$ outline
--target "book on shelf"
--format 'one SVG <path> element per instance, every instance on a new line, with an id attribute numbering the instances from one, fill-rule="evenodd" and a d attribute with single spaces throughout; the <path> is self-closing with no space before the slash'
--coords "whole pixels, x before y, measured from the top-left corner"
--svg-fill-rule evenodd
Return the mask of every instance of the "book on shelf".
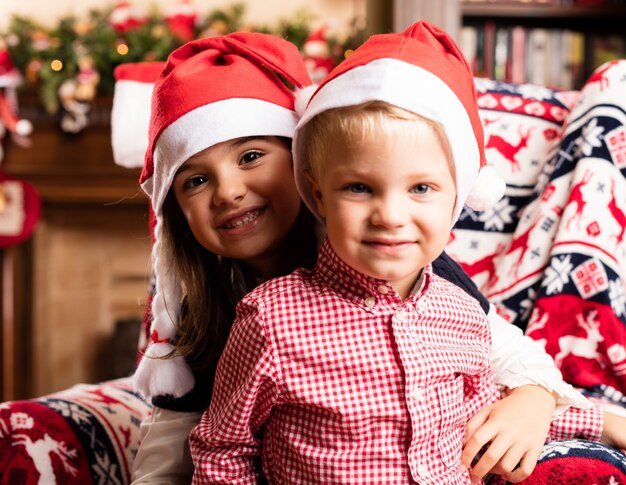
<path id="1" fill-rule="evenodd" d="M 526 80 L 526 64 L 525 60 L 526 40 L 526 29 L 520 26 L 516 26 L 511 29 L 511 68 L 510 79 L 512 82 L 521 83 Z"/>
<path id="2" fill-rule="evenodd" d="M 499 26 L 492 20 L 479 25 L 465 25 L 461 30 L 459 44 L 476 76 L 521 83 L 525 82 L 565 89 L 572 89 L 580 86 L 584 80 L 585 73 L 589 73 L 597 66 L 608 60 L 626 57 L 626 39 L 620 36 L 586 36 L 581 32 L 565 29 L 527 28 L 519 25 L 511 27 Z"/>
<path id="3" fill-rule="evenodd" d="M 547 29 L 543 28 L 534 28 L 529 30 L 526 52 L 527 79 L 530 83 L 540 85 L 549 85 L 548 78 L 549 60 L 551 53 L 549 47 L 549 34 Z"/>

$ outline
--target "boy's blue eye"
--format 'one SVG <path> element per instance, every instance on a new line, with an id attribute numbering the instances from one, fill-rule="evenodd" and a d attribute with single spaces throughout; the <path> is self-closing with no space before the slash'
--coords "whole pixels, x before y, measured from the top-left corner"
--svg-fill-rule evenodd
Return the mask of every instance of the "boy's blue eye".
<path id="1" fill-rule="evenodd" d="M 418 184 L 414 186 L 413 186 L 411 190 L 414 193 L 420 195 L 424 195 L 430 192 L 431 189 L 429 185 L 423 184 Z"/>
<path id="2" fill-rule="evenodd" d="M 365 193 L 369 192 L 369 188 L 365 184 L 359 183 L 355 183 L 347 186 L 346 185 L 346 189 L 353 193 Z"/>
<path id="3" fill-rule="evenodd" d="M 258 151 L 249 151 L 242 156 L 240 162 L 242 164 L 248 164 L 253 162 L 257 160 L 263 156 L 263 153 L 262 153 Z"/>

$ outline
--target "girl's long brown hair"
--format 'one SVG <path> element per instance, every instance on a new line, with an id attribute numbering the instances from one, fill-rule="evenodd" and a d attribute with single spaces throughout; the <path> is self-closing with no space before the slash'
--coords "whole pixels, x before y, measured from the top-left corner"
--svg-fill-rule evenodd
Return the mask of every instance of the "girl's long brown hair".
<path id="1" fill-rule="evenodd" d="M 211 378 L 227 340 L 235 315 L 235 307 L 242 297 L 261 282 L 244 262 L 218 256 L 204 248 L 195 238 L 171 190 L 163 206 L 162 250 L 169 251 L 181 277 L 184 295 L 177 330 L 176 348 L 178 353 L 184 355 L 191 367 L 197 370 L 208 371 Z M 302 202 L 298 218 L 288 233 L 284 242 L 285 251 L 284 258 L 276 268 L 272 277 L 284 275 L 299 267 L 312 268 L 315 263 L 317 251 L 314 217 Z"/>

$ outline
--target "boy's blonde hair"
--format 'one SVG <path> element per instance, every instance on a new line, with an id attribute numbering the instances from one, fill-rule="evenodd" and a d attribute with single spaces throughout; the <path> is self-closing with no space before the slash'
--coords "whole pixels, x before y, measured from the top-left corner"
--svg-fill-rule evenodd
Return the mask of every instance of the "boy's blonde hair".
<path id="1" fill-rule="evenodd" d="M 393 133 L 402 136 L 420 137 L 430 133 L 437 137 L 444 151 L 453 179 L 455 175 L 455 168 L 450 145 L 441 124 L 417 114 L 382 101 L 369 101 L 358 105 L 330 109 L 317 115 L 302 127 L 299 141 L 303 167 L 314 179 L 319 181 L 324 172 L 326 164 L 330 162 L 330 154 L 335 144 L 342 140 L 354 145 L 364 140 Z"/>

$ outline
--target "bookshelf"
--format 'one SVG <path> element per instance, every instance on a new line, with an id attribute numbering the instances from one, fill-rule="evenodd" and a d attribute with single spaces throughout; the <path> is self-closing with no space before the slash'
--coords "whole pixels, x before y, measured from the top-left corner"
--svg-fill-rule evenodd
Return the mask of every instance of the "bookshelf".
<path id="1" fill-rule="evenodd" d="M 526 82 L 558 88 L 571 89 L 579 88 L 595 68 L 606 61 L 616 58 L 626 58 L 626 1 L 605 1 L 585 2 L 549 0 L 544 2 L 534 1 L 493 0 L 489 1 L 460 1 L 461 26 L 459 42 L 476 75 L 507 81 Z"/>

